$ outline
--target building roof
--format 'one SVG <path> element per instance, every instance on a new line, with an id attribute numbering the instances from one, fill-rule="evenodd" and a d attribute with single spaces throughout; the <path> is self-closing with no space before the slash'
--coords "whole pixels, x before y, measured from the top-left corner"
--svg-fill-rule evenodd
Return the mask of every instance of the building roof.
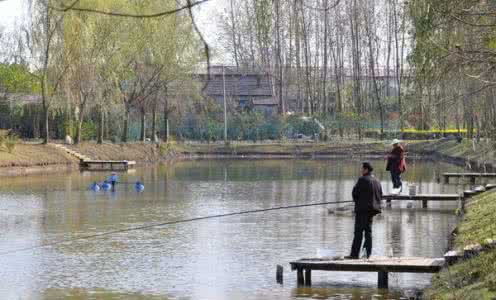
<path id="1" fill-rule="evenodd" d="M 207 79 L 206 74 L 200 74 L 202 80 L 207 81 L 206 94 L 210 96 L 222 96 L 224 93 L 224 76 L 225 78 L 225 83 L 226 95 L 242 97 L 265 97 L 263 96 L 272 97 L 272 87 L 270 79 L 268 75 L 252 73 L 248 74 L 237 72 L 231 72 L 224 75 L 216 73 L 210 75 L 210 79 Z"/>

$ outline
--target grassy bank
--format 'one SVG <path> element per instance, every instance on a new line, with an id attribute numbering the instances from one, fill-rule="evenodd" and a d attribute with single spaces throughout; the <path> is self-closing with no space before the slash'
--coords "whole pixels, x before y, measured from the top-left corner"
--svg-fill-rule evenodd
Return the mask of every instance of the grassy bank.
<path id="1" fill-rule="evenodd" d="M 257 154 L 278 155 L 302 155 L 306 154 L 335 155 L 354 155 L 373 154 L 382 155 L 387 148 L 383 141 L 353 141 L 349 142 L 341 141 L 332 141 L 324 143 L 278 143 L 278 142 L 262 144 L 232 144 L 228 145 L 220 144 L 187 144 L 177 145 L 179 152 L 190 154 L 224 154 L 253 155 Z"/>
<path id="2" fill-rule="evenodd" d="M 483 141 L 474 144 L 471 140 L 464 139 L 461 143 L 453 140 L 440 140 L 420 142 L 410 143 L 408 145 L 408 150 L 417 154 L 432 155 L 440 155 L 445 158 L 458 160 L 473 168 L 484 169 L 484 165 L 494 170 L 496 169 L 496 146 L 494 141 Z"/>
<path id="3" fill-rule="evenodd" d="M 496 299 L 496 272 L 496 248 L 479 256 L 454 265 L 445 270 L 434 277 L 431 288 L 426 291 L 426 299 Z M 456 248 L 462 249 L 466 246 L 476 244 L 482 244 L 487 238 L 496 239 L 496 192 L 482 194 L 473 200 L 476 201 L 468 207 L 468 211 L 459 227 L 459 232 L 456 238 Z"/>
<path id="4" fill-rule="evenodd" d="M 135 143 L 125 144 L 108 144 L 98 145 L 94 143 L 83 143 L 79 145 L 73 145 L 69 147 L 93 159 L 135 160 L 145 162 L 152 162 L 157 160 L 171 158 L 179 156 L 202 155 L 252 155 L 281 156 L 328 155 L 382 155 L 387 148 L 383 142 L 356 142 L 354 143 L 309 143 L 291 144 L 287 143 L 255 144 L 232 144 L 228 145 L 220 144 L 183 144 L 171 143 L 158 145 L 152 144 Z"/>

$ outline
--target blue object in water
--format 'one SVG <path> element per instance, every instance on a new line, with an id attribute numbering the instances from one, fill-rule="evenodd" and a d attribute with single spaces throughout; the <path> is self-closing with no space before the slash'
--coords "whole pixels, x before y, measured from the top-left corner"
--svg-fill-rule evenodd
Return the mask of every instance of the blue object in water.
<path id="1" fill-rule="evenodd" d="M 138 181 L 137 183 L 136 181 L 135 188 L 137 192 L 143 192 L 145 188 L 143 183 L 142 185 L 142 183 Z"/>
<path id="2" fill-rule="evenodd" d="M 90 187 L 91 190 L 95 192 L 96 192 L 100 191 L 100 187 L 95 181 Z"/>
<path id="3" fill-rule="evenodd" d="M 109 182 L 113 182 L 114 184 L 118 182 L 119 180 L 119 179 L 118 175 L 114 172 L 115 173 L 112 173 L 108 180 Z"/>
<path id="4" fill-rule="evenodd" d="M 105 191 L 107 191 L 111 189 L 112 187 L 112 185 L 106 181 L 103 184 L 102 182 L 101 188 Z"/>

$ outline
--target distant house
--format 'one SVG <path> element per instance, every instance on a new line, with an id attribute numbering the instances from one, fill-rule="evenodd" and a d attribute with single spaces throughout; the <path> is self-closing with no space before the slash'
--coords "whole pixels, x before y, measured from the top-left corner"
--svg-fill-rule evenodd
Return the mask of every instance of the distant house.
<path id="1" fill-rule="evenodd" d="M 210 80 L 207 73 L 197 74 L 202 81 L 207 83 L 205 92 L 207 96 L 215 100 L 219 103 L 223 103 L 224 97 L 224 83 L 225 85 L 225 95 L 230 104 L 238 108 L 243 109 L 250 108 L 257 111 L 261 111 L 269 114 L 277 112 L 278 108 L 278 103 L 273 95 L 273 91 L 271 81 L 269 75 L 260 72 L 239 70 L 235 67 L 221 66 L 212 66 L 210 72 Z"/>

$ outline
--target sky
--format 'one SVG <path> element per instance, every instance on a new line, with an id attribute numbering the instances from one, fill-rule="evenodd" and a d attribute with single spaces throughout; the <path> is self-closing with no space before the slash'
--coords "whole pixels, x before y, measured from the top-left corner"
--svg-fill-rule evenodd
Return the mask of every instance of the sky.
<path id="1" fill-rule="evenodd" d="M 210 0 L 196 7 L 194 11 L 198 26 L 211 48 L 216 49 L 218 46 L 218 32 L 219 30 L 217 25 L 219 21 L 219 16 L 224 10 L 227 4 L 227 0 Z M 0 27 L 3 27 L 7 30 L 11 30 L 14 28 L 16 20 L 24 13 L 24 4 L 25 0 L 0 0 Z M 220 56 L 216 61 L 223 60 Z"/>
<path id="2" fill-rule="evenodd" d="M 22 14 L 23 10 L 23 0 L 0 0 L 0 26 L 7 28 L 11 28 L 15 23 L 16 19 Z"/>

